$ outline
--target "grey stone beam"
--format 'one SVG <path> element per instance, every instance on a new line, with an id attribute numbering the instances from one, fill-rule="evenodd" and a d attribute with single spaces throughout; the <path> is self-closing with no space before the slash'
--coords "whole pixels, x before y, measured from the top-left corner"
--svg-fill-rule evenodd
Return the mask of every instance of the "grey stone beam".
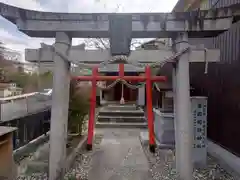
<path id="1" fill-rule="evenodd" d="M 160 13 L 144 13 L 122 14 L 118 14 L 118 16 L 127 16 L 131 19 L 132 33 L 131 37 L 136 38 L 170 37 L 174 33 L 188 31 L 189 33 L 189 37 L 206 37 L 215 35 L 229 29 L 232 23 L 232 17 L 240 17 L 240 7 L 237 5 L 229 8 L 221 8 L 210 12 L 205 10 L 200 11 L 199 13 L 195 12 L 194 13 L 186 12 Z M 109 37 L 110 23 L 116 14 L 106 13 L 95 13 L 91 14 L 73 13 L 56 13 L 27 10 L 0 3 L 0 15 L 17 25 L 18 29 L 30 36 L 35 37 L 55 37 L 56 31 L 63 31 L 71 34 L 72 37 L 92 38 L 99 37 L 105 38 Z"/>
<path id="2" fill-rule="evenodd" d="M 77 49 L 70 49 L 69 56 L 68 56 L 71 61 L 78 61 L 79 63 L 94 64 L 98 64 L 105 61 L 109 60 L 111 57 L 108 50 L 85 50 L 85 51 Z M 129 63 L 130 62 L 137 63 L 150 63 L 161 62 L 165 60 L 165 59 L 174 55 L 174 53 L 170 50 L 135 50 L 134 52 L 133 50 L 128 58 Z M 49 63 L 53 62 L 53 58 L 54 54 L 50 49 L 26 49 L 25 51 L 25 55 L 26 61 L 33 62 Z M 197 50 L 192 49 L 190 55 L 190 62 L 204 62 L 205 60 L 205 55 L 206 57 L 206 61 L 209 62 L 215 62 L 220 61 L 220 50 L 216 49 L 209 49 L 205 51 L 204 50 L 196 49 Z"/>
<path id="3" fill-rule="evenodd" d="M 99 72 L 101 73 L 114 72 L 119 72 L 119 69 L 118 64 L 109 64 L 104 67 L 99 68 Z M 124 64 L 124 72 L 134 72 L 143 73 L 145 72 L 145 68 L 139 67 L 134 66 L 130 64 Z"/>
<path id="4" fill-rule="evenodd" d="M 118 64 L 108 64 L 108 65 L 98 68 L 98 72 L 102 73 L 111 72 L 119 72 Z M 145 68 L 143 67 L 137 67 L 130 64 L 124 64 L 124 71 L 127 72 L 138 72 L 140 73 L 145 72 Z M 41 65 L 40 73 L 46 72 L 48 71 L 52 71 L 54 67 L 54 63 L 52 62 L 53 63 L 48 63 L 46 67 L 44 63 L 39 63 L 43 65 Z M 73 69 L 72 67 L 73 73 L 78 72 L 79 72 L 83 69 L 79 67 L 73 67 Z M 100 64 L 91 64 L 92 67 L 99 65 Z"/>

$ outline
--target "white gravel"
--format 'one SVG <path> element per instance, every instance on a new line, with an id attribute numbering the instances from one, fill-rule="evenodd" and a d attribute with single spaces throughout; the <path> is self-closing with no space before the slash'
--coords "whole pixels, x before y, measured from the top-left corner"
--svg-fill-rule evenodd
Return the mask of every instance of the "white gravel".
<path id="1" fill-rule="evenodd" d="M 147 146 L 143 146 L 143 149 L 147 158 L 149 162 L 149 172 L 150 176 L 147 180 L 178 180 L 176 173 L 174 159 L 175 161 L 174 150 L 167 150 L 157 149 L 155 154 L 150 153 Z M 225 170 L 218 164 L 217 160 L 210 156 L 209 155 L 207 161 L 208 165 L 206 169 L 195 169 L 193 175 L 195 180 L 239 180 L 239 178 L 234 176 L 230 174 Z M 96 146 L 94 150 L 90 152 L 83 152 L 79 154 L 73 167 L 66 175 L 65 180 L 70 180 L 67 178 L 71 177 L 75 177 L 79 180 L 88 180 L 88 173 L 91 168 L 92 164 L 91 158 L 94 153 L 98 150 Z M 100 135 L 95 143 L 97 146 L 101 140 Z M 71 180 L 75 180 L 74 178 Z"/>
<path id="2" fill-rule="evenodd" d="M 143 146 L 143 149 L 147 158 L 149 162 L 149 172 L 150 176 L 147 180 L 177 180 L 177 175 L 176 173 L 174 159 L 175 161 L 174 150 L 167 150 L 157 149 L 155 154 L 150 153 L 147 146 Z M 72 168 L 66 174 L 64 178 L 66 180 L 88 180 L 88 173 L 92 166 L 92 156 L 99 150 L 97 145 L 101 142 L 102 136 L 96 134 L 94 147 L 93 151 L 88 152 L 84 150 L 78 154 Z M 234 176 L 230 174 L 225 170 L 218 164 L 217 160 L 210 156 L 209 155 L 207 161 L 208 165 L 206 169 L 196 169 L 193 175 L 195 180 L 239 180 L 239 178 Z M 47 180 L 47 174 L 34 174 L 28 177 L 20 177 L 16 180 Z"/>
<path id="3" fill-rule="evenodd" d="M 46 173 L 39 173 L 37 174 L 32 174 L 28 176 L 24 175 L 18 177 L 17 180 L 47 180 L 48 178 Z"/>
<path id="4" fill-rule="evenodd" d="M 67 172 L 64 179 L 67 180 L 88 180 L 88 173 L 90 170 L 92 166 L 92 157 L 95 152 L 99 150 L 98 149 L 97 145 L 100 144 L 100 143 L 102 139 L 102 135 L 95 135 L 94 148 L 92 151 L 88 151 L 84 150 L 78 154 L 72 168 L 71 168 L 69 172 Z"/>
<path id="5" fill-rule="evenodd" d="M 144 150 L 147 157 L 149 161 L 151 174 L 154 180 L 175 180 L 177 179 L 177 175 L 174 162 L 175 158 L 174 152 L 173 150 L 169 150 L 157 149 L 155 154 L 150 153 L 147 146 L 143 146 Z M 225 170 L 218 164 L 217 160 L 210 156 L 208 156 L 207 163 L 208 164 L 206 168 L 202 169 L 195 169 L 193 175 L 193 176 L 195 180 L 239 180 L 239 178 L 234 176 L 230 174 Z"/>

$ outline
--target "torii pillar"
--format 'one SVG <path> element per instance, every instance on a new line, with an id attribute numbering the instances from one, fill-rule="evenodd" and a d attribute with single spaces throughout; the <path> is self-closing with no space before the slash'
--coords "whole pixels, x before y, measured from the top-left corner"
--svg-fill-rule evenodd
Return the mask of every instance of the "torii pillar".
<path id="1" fill-rule="evenodd" d="M 70 63 L 66 61 L 58 55 L 56 53 L 54 56 L 54 65 L 53 88 L 52 102 L 51 117 L 50 140 L 50 146 L 49 169 L 49 180 L 55 180 L 59 178 L 64 176 L 65 172 L 66 150 L 67 137 L 68 121 L 69 94 L 70 82 Z M 56 49 L 63 53 L 63 54 L 67 56 L 71 45 L 71 37 L 64 32 L 56 32 Z"/>
<path id="2" fill-rule="evenodd" d="M 175 82 L 174 81 L 174 86 L 176 86 L 174 98 L 175 118 L 176 128 L 175 126 L 176 134 L 176 162 L 177 172 L 180 180 L 193 180 L 193 163 L 192 159 L 193 145 L 193 123 L 191 117 L 190 91 L 189 64 L 189 52 L 185 52 L 187 53 L 181 55 L 178 60 L 176 64 L 176 77 L 173 77 Z M 178 53 L 179 52 L 189 47 L 188 40 L 188 32 L 179 33 L 175 41 L 175 47 Z M 175 73 L 172 74 L 175 75 Z"/>

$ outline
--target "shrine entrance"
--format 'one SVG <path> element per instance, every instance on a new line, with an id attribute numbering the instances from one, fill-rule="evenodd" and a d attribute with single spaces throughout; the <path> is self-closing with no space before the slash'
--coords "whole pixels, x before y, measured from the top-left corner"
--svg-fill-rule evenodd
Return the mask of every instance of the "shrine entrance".
<path id="1" fill-rule="evenodd" d="M 137 100 L 137 96 L 136 96 L 138 92 L 136 89 L 131 89 L 125 85 L 120 83 L 116 84 L 116 85 L 114 89 L 114 101 L 120 101 L 122 96 L 123 96 L 126 103 L 129 102 L 135 102 Z M 130 83 L 132 82 L 127 82 Z"/>
<path id="2" fill-rule="evenodd" d="M 104 96 L 105 96 L 108 98 L 104 100 L 116 102 L 120 102 L 121 98 L 124 98 L 126 104 L 127 103 L 136 103 L 138 95 L 138 90 L 136 89 L 132 89 L 127 86 L 126 85 L 119 82 L 114 86 L 114 87 L 106 91 L 104 91 Z M 124 75 L 131 76 L 138 76 L 138 73 L 130 72 L 125 72 Z M 119 73 L 111 72 L 110 73 L 106 73 L 106 76 L 117 76 L 118 74 Z M 136 83 L 137 82 L 131 81 L 127 81 L 127 83 L 135 85 Z M 106 85 L 109 85 L 115 81 L 108 81 L 107 80 Z"/>
<path id="3" fill-rule="evenodd" d="M 96 99 L 97 85 L 97 81 L 114 81 L 110 87 L 112 87 L 119 83 L 126 85 L 130 87 L 132 87 L 135 85 L 128 84 L 127 80 L 128 81 L 139 82 L 146 82 L 147 105 L 147 119 L 148 123 L 149 139 L 149 147 L 151 152 L 155 152 L 155 146 L 154 127 L 154 123 L 152 107 L 152 82 L 161 81 L 166 81 L 166 77 L 164 76 L 152 76 L 151 73 L 151 67 L 146 65 L 145 70 L 145 76 L 125 76 L 124 69 L 124 64 L 119 64 L 119 71 L 118 76 L 102 76 L 98 74 L 98 66 L 92 68 L 92 76 L 79 76 L 73 77 L 73 79 L 81 81 L 91 81 L 92 83 L 90 109 L 88 125 L 87 149 L 90 150 L 92 149 L 93 140 L 94 132 L 95 117 Z M 125 104 L 125 101 L 123 95 L 124 95 L 122 90 L 122 93 L 120 101 L 121 104 Z"/>
<path id="4" fill-rule="evenodd" d="M 149 146 L 151 151 L 154 151 L 155 142 L 153 120 L 152 93 L 152 82 L 165 80 L 165 77 L 155 76 L 151 76 L 151 71 L 150 66 L 163 67 L 167 62 L 172 63 L 172 87 L 174 96 L 174 100 L 176 153 L 176 169 L 180 179 L 184 179 L 191 180 L 193 175 L 193 162 L 192 160 L 193 142 L 192 120 L 190 114 L 191 106 L 190 101 L 189 62 L 206 62 L 205 69 L 207 73 L 208 66 L 208 62 L 218 62 L 220 53 L 203 48 L 201 51 L 198 47 L 195 51 L 188 43 L 188 38 L 200 38 L 213 37 L 225 31 L 231 27 L 233 18 L 239 18 L 239 12 L 235 7 L 223 8 L 209 12 L 205 10 L 194 11 L 194 13 L 184 12 L 160 13 L 136 13 L 128 14 L 106 13 L 93 13 L 89 14 L 77 13 L 73 14 L 63 13 L 43 12 L 26 10 L 0 3 L 0 15 L 15 24 L 20 31 L 32 37 L 45 38 L 56 38 L 54 46 L 43 46 L 39 49 L 35 50 L 29 49 L 25 51 L 26 61 L 48 63 L 54 63 L 54 73 L 51 118 L 49 168 L 49 179 L 54 180 L 64 173 L 66 161 L 66 145 L 67 135 L 70 74 L 70 64 L 74 64 L 82 68 L 95 67 L 91 76 L 85 76 L 75 77 L 77 81 L 92 81 L 91 100 L 91 106 L 89 119 L 87 147 L 91 150 L 94 131 L 96 96 L 97 81 L 117 81 L 133 88 L 139 88 L 127 83 L 130 81 L 146 83 L 147 115 L 149 135 Z M 171 46 L 165 49 L 153 50 L 131 50 L 130 46 L 133 38 L 171 38 Z M 109 38 L 110 48 L 105 50 L 97 50 L 85 51 L 87 50 L 72 47 L 72 38 Z M 99 64 L 107 62 L 113 64 L 109 60 L 122 55 L 127 57 L 124 62 L 114 62 L 119 65 L 119 76 L 102 76 L 98 75 L 98 68 Z M 145 76 L 128 76 L 124 74 L 124 67 L 123 65 L 127 63 L 140 65 L 137 70 L 145 68 Z M 109 66 L 106 71 L 111 71 L 114 69 Z"/>

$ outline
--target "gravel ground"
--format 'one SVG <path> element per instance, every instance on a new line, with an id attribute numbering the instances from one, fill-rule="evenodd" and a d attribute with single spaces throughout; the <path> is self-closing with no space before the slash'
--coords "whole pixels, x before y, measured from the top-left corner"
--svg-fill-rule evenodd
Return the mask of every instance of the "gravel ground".
<path id="1" fill-rule="evenodd" d="M 149 171 L 152 177 L 151 180 L 176 180 L 177 178 L 174 161 L 175 157 L 174 155 L 174 151 L 170 150 L 162 150 L 158 149 L 154 155 L 148 151 L 148 147 L 144 146 L 143 148 L 149 162 L 150 167 Z M 210 156 L 208 156 L 208 165 L 206 169 L 196 169 L 194 172 L 194 179 L 197 180 L 239 180 L 239 177 L 234 177 L 224 170 L 217 162 L 217 160 Z M 88 173 L 91 168 L 91 157 L 94 152 L 80 152 L 76 160 L 72 169 L 66 174 L 65 179 L 68 180 L 81 180 L 88 180 Z M 97 135 L 95 145 L 100 143 L 102 137 L 99 135 Z M 96 151 L 98 146 L 95 146 Z"/>
<path id="2" fill-rule="evenodd" d="M 151 177 L 146 180 L 177 180 L 177 175 L 175 169 L 174 158 L 175 160 L 174 151 L 170 150 L 163 150 L 157 149 L 155 154 L 150 153 L 147 146 L 143 146 L 143 149 L 147 158 L 149 162 L 149 172 Z M 78 154 L 72 168 L 65 174 L 64 180 L 88 180 L 88 173 L 92 167 L 92 157 L 95 152 L 99 150 L 98 146 L 102 140 L 103 136 L 99 134 L 95 135 L 94 150 L 92 151 L 86 151 L 84 150 Z M 224 170 L 217 162 L 217 160 L 210 156 L 208 156 L 208 165 L 206 169 L 196 169 L 194 172 L 194 179 L 197 180 L 239 180 L 239 177 L 234 177 Z M 20 177 L 16 180 L 47 180 L 47 174 L 33 174 L 28 177 Z"/>
<path id="3" fill-rule="evenodd" d="M 87 167 L 87 163 L 88 165 L 90 163 L 88 159 L 91 159 L 88 157 L 91 157 L 91 153 L 90 155 L 89 152 L 79 152 L 79 153 L 74 164 L 74 168 L 70 170 L 72 171 L 67 173 L 65 178 L 63 179 L 70 180 L 74 180 L 76 179 L 71 179 L 72 175 L 77 174 L 81 173 L 80 168 L 81 167 L 77 167 L 80 163 L 81 161 L 81 164 L 84 164 L 84 167 Z M 28 175 L 24 174 L 20 175 L 15 179 L 17 180 L 47 180 L 48 178 L 48 177 L 47 173 L 34 173 L 30 175 Z M 85 133 L 87 132 L 88 124 L 89 123 L 85 123 L 83 126 L 83 133 Z M 99 136 L 95 137 L 96 142 L 95 143 L 95 144 L 99 144 L 101 138 L 100 134 Z M 29 153 L 28 158 L 31 158 L 32 156 L 32 154 L 30 154 Z M 98 112 L 98 107 L 96 110 L 96 115 Z M 88 114 L 85 118 L 87 119 L 88 118 Z M 76 171 L 74 169 L 75 167 Z M 85 168 L 84 170 L 85 173 Z M 84 172 L 83 175 L 84 177 Z M 19 161 L 18 163 L 20 163 Z M 74 173 L 75 172 L 77 173 Z"/>
<path id="4" fill-rule="evenodd" d="M 156 153 L 154 154 L 150 153 L 147 146 L 144 146 L 143 148 L 147 157 L 149 161 L 150 167 L 150 171 L 154 180 L 175 180 L 177 179 L 177 175 L 176 173 L 174 159 L 175 159 L 174 152 L 175 151 L 169 150 L 157 149 Z M 239 178 L 238 177 L 234 177 L 227 172 L 218 164 L 216 159 L 210 156 L 209 155 L 207 161 L 208 165 L 207 168 L 203 169 L 196 169 L 193 174 L 195 180 L 239 180 Z"/>
<path id="5" fill-rule="evenodd" d="M 94 148 L 94 150 L 92 151 L 88 151 L 84 150 L 78 154 L 72 168 L 71 168 L 69 172 L 67 172 L 64 178 L 66 180 L 88 180 L 88 173 L 92 166 L 92 158 L 91 158 L 95 151 L 96 152 L 98 150 L 98 146 L 96 145 L 99 145 L 101 141 L 103 136 L 101 135 L 95 135 Z"/>
<path id="6" fill-rule="evenodd" d="M 27 176 L 23 176 L 25 175 L 22 176 L 20 176 L 16 179 L 19 180 L 47 180 L 48 178 L 47 179 L 47 174 L 45 173 L 40 173 L 36 174 L 34 174 Z"/>

